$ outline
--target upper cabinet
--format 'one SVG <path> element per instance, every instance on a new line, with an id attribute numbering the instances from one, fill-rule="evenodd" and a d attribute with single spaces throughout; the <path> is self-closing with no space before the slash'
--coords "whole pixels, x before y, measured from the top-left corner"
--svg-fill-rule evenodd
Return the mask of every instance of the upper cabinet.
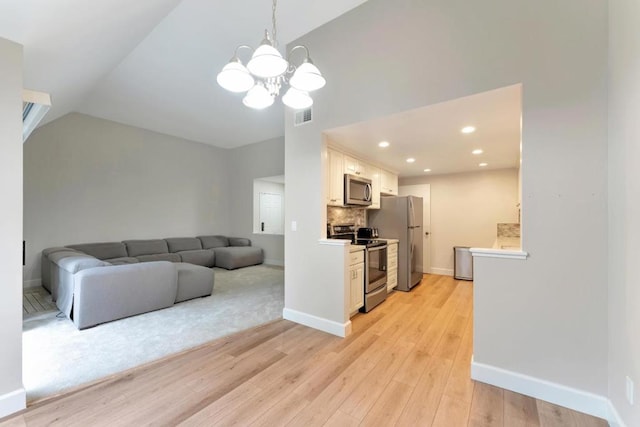
<path id="1" fill-rule="evenodd" d="M 394 195 L 398 195 L 398 177 L 392 173 L 379 168 L 355 157 L 343 153 L 332 148 L 328 148 L 327 153 L 326 196 L 326 204 L 330 206 L 344 206 L 344 174 L 349 174 L 358 176 L 372 180 L 372 204 L 366 208 L 373 209 L 380 209 L 380 194 Z"/>
<path id="2" fill-rule="evenodd" d="M 366 164 L 363 162 L 353 157 L 344 154 L 344 173 L 366 177 Z"/>
<path id="3" fill-rule="evenodd" d="M 328 158 L 327 164 L 328 166 L 326 186 L 327 185 L 326 201 L 327 205 L 336 206 L 342 206 L 344 202 L 344 155 L 337 151 L 328 148 Z"/>
<path id="4" fill-rule="evenodd" d="M 381 170 L 380 179 L 380 193 L 387 195 L 398 195 L 398 176 L 392 173 L 385 170 Z"/>

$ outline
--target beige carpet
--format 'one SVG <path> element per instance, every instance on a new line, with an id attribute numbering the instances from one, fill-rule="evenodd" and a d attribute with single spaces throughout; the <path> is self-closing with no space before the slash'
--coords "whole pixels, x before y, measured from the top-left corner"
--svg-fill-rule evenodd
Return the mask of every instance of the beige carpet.
<path id="1" fill-rule="evenodd" d="M 69 319 L 56 317 L 56 311 L 25 319 L 23 326 L 23 376 L 29 402 L 60 393 L 62 391 L 198 345 L 281 317 L 284 304 L 284 269 L 261 265 L 230 271 L 216 268 L 214 290 L 211 296 L 177 304 L 169 308 L 108 323 L 81 331 L 77 330 Z"/>

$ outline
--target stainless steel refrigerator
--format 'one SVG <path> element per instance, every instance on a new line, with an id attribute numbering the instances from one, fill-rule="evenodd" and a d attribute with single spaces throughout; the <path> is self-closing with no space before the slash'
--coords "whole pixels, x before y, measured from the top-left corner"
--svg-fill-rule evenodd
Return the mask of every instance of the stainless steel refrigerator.
<path id="1" fill-rule="evenodd" d="M 368 227 L 378 228 L 380 238 L 393 239 L 398 239 L 398 281 L 397 290 L 408 291 L 421 281 L 423 272 L 423 230 L 422 226 L 423 212 L 423 198 L 414 196 L 381 197 L 381 209 L 368 211 Z"/>

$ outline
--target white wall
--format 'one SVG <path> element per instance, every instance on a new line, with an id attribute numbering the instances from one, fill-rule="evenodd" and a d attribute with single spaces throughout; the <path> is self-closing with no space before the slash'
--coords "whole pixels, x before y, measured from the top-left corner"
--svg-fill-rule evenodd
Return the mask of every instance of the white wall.
<path id="1" fill-rule="evenodd" d="M 2 294 L 0 301 L 0 340 L 2 347 L 0 351 L 0 418 L 25 407 L 26 397 L 22 382 L 22 312 L 21 308 L 22 294 L 21 274 L 22 216 L 23 210 L 22 197 L 22 128 L 21 124 L 22 90 L 22 46 L 4 39 L 0 38 L 0 68 L 2 75 L 0 79 L 0 196 L 2 200 L 2 208 L 0 212 L 0 234 L 2 241 L 0 248 L 0 287 Z"/>
<path id="2" fill-rule="evenodd" d="M 79 114 L 70 114 L 36 130 L 24 145 L 24 234 L 27 245 L 26 285 L 35 285 L 40 277 L 40 251 L 47 247 L 87 242 L 110 241 L 143 238 L 159 238 L 205 234 L 229 234 L 230 227 L 229 212 L 228 150 L 222 149 Z"/>
<path id="3" fill-rule="evenodd" d="M 431 226 L 430 230 L 431 248 L 431 268 L 441 272 L 453 272 L 453 246 L 463 246 L 491 248 L 497 236 L 497 223 L 517 223 L 518 183 L 518 169 L 502 169 L 477 172 L 425 176 L 401 179 L 399 185 L 430 184 L 431 190 Z"/>
<path id="4" fill-rule="evenodd" d="M 274 139 L 244 146 L 230 150 L 230 174 L 229 178 L 231 198 L 230 203 L 231 213 L 231 229 L 234 235 L 251 239 L 254 245 L 263 248 L 266 260 L 270 263 L 278 265 L 284 265 L 284 235 L 253 234 L 253 183 L 255 178 L 284 175 L 284 137 Z"/>
<path id="5" fill-rule="evenodd" d="M 600 395 L 607 394 L 607 204 L 607 3 L 600 0 L 543 0 L 532 2 L 501 0 L 470 2 L 466 0 L 371 0 L 294 42 L 307 44 L 328 85 L 314 94 L 314 115 L 312 123 L 294 128 L 291 111 L 286 111 L 285 146 L 286 202 L 285 307 L 333 322 L 343 322 L 338 271 L 345 266 L 329 263 L 317 240 L 322 236 L 326 213 L 323 203 L 322 130 L 519 83 L 523 83 L 523 162 L 522 167 L 524 248 L 531 256 L 525 261 L 485 259 L 476 263 L 474 335 L 474 359 L 486 365 Z M 291 231 L 288 223 L 297 220 L 297 231 Z"/>
<path id="6" fill-rule="evenodd" d="M 638 23 L 640 19 L 640 3 L 636 0 L 610 0 L 609 5 L 610 50 L 609 101 L 609 305 L 609 395 L 618 411 L 628 426 L 640 426 L 640 286 L 637 267 L 640 251 L 640 146 L 640 39 L 638 35 Z M 630 376 L 635 383 L 635 406 L 629 405 L 625 398 L 625 376 Z"/>

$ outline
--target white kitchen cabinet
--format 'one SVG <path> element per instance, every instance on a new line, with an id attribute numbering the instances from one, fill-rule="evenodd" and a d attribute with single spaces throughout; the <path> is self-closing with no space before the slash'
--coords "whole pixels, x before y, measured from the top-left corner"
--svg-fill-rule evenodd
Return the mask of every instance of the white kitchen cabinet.
<path id="1" fill-rule="evenodd" d="M 350 267 L 349 272 L 350 276 L 349 307 L 349 311 L 350 315 L 355 314 L 360 308 L 364 306 L 364 249 L 361 249 L 350 253 Z"/>
<path id="2" fill-rule="evenodd" d="M 398 249 L 398 242 L 388 243 L 387 252 L 387 292 L 391 292 L 391 290 L 397 286 L 397 281 Z"/>
<path id="3" fill-rule="evenodd" d="M 398 176 L 390 172 L 385 170 L 381 170 L 380 183 L 380 193 L 388 195 L 398 195 Z"/>
<path id="4" fill-rule="evenodd" d="M 327 175 L 327 188 L 326 204 L 332 206 L 343 206 L 344 202 L 344 155 L 337 151 L 328 148 Z"/>
<path id="5" fill-rule="evenodd" d="M 366 177 L 367 172 L 366 171 L 366 163 L 348 155 L 344 155 L 344 166 L 343 173 L 345 173 L 353 175 L 362 176 Z"/>
<path id="6" fill-rule="evenodd" d="M 368 165 L 367 168 L 367 173 L 370 175 L 366 177 L 372 180 L 372 204 L 367 209 L 380 209 L 380 195 L 381 171 L 379 168 Z"/>

